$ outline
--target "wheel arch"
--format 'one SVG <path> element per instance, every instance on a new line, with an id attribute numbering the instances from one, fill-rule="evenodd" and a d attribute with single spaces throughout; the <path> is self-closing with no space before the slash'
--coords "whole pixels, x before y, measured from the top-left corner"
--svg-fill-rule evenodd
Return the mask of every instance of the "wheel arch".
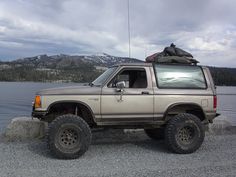
<path id="1" fill-rule="evenodd" d="M 52 103 L 48 106 L 47 111 L 46 116 L 50 114 L 53 109 L 54 108 L 59 105 L 73 105 L 78 108 L 83 109 L 83 111 L 86 111 L 89 115 L 89 117 L 86 117 L 79 115 L 82 118 L 88 123 L 91 124 L 91 123 L 95 124 L 95 117 L 93 112 L 89 105 L 88 105 L 85 103 L 80 101 L 70 100 L 65 100 L 61 101 L 56 101 Z M 74 114 L 77 115 L 79 114 L 75 112 Z"/>
<path id="2" fill-rule="evenodd" d="M 176 103 L 169 105 L 167 109 L 164 114 L 164 120 L 167 121 L 171 118 L 170 117 L 169 115 L 176 115 L 175 112 L 175 111 L 179 113 L 188 113 L 192 114 L 196 116 L 202 121 L 204 121 L 206 118 L 205 112 L 204 111 L 200 105 L 196 103 L 186 102 L 179 102 L 177 103 Z"/>

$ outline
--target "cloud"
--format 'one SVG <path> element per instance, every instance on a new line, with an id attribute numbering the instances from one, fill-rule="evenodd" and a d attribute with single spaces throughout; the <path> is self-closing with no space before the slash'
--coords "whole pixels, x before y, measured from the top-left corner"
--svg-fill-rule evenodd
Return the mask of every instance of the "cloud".
<path id="1" fill-rule="evenodd" d="M 128 56 L 127 8 L 127 0 L 98 0 L 42 0 L 38 1 L 30 0 L 1 0 L 0 5 L 0 59 L 12 59 L 44 53 L 52 54 L 63 53 L 72 54 L 105 52 L 111 54 L 121 56 Z M 232 66 L 236 67 L 235 54 L 234 50 L 236 46 L 236 21 L 234 20 L 236 16 L 236 5 L 233 0 L 222 1 L 208 0 L 180 0 L 176 1 L 168 0 L 164 1 L 158 0 L 130 0 L 131 56 L 136 58 L 143 59 L 154 52 L 161 51 L 166 46 L 173 42 L 178 46 L 191 52 L 204 64 L 220 66 Z"/>

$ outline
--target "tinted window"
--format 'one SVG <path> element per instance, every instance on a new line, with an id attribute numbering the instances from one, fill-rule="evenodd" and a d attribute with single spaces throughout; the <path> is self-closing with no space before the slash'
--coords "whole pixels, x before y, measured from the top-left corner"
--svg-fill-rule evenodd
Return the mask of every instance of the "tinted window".
<path id="1" fill-rule="evenodd" d="M 192 88 L 201 89 L 206 88 L 206 85 L 204 76 L 201 68 L 197 66 L 189 66 L 169 65 L 157 65 L 156 63 L 155 68 L 156 74 L 158 87 L 163 88 Z"/>

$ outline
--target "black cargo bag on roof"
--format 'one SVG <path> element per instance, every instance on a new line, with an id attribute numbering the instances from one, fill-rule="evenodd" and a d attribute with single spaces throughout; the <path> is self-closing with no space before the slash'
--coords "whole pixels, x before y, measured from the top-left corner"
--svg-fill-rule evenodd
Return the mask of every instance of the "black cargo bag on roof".
<path id="1" fill-rule="evenodd" d="M 164 52 L 165 56 L 175 56 L 184 57 L 188 57 L 193 58 L 192 54 L 190 54 L 190 53 L 183 50 L 179 48 L 177 48 L 173 43 L 169 46 L 171 47 L 166 47 L 163 52 Z"/>
<path id="2" fill-rule="evenodd" d="M 175 45 L 173 43 L 169 46 L 171 47 L 165 47 L 165 48 L 162 52 L 156 53 L 146 58 L 146 62 L 166 63 L 186 64 L 195 64 L 195 65 L 200 62 L 196 61 L 198 60 L 193 59 L 193 55 L 179 48 L 175 47 Z"/>

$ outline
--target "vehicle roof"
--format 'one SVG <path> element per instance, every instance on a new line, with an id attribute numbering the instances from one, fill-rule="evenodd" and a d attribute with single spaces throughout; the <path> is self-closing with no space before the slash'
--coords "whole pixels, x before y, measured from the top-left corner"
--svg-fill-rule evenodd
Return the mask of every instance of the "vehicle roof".
<path id="1" fill-rule="evenodd" d="M 144 63 L 140 62 L 136 62 L 138 63 L 121 63 L 113 65 L 114 66 L 152 66 L 152 63 L 148 63 L 142 62 Z"/>
<path id="2" fill-rule="evenodd" d="M 144 63 L 138 62 L 136 63 L 121 63 L 113 65 L 114 66 L 142 66 L 151 67 L 153 63 L 148 63 L 142 62 Z M 161 64 L 165 65 L 163 64 L 168 65 L 182 65 L 180 64 L 176 64 L 162 63 L 155 63 L 158 64 L 163 65 Z M 206 67 L 199 65 L 187 65 L 190 66 L 198 66 L 203 68 L 207 68 Z"/>

